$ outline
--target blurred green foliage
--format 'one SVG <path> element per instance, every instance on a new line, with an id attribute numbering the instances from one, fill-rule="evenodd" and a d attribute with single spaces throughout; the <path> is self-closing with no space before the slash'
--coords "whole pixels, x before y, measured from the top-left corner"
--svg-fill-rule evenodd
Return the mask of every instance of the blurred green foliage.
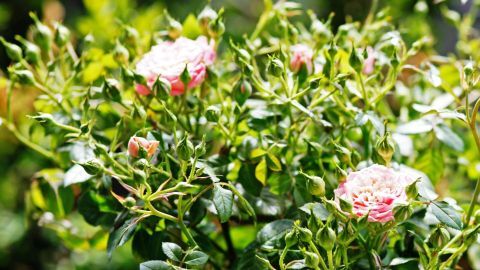
<path id="1" fill-rule="evenodd" d="M 26 206 L 23 198 L 32 180 L 32 175 L 41 168 L 46 167 L 48 162 L 20 145 L 11 135 L 0 127 L 0 189 L 2 193 L 0 199 L 0 268 L 9 269 L 132 269 L 137 268 L 137 263 L 130 253 L 130 249 L 128 245 L 117 250 L 118 255 L 113 257 L 113 261 L 108 262 L 105 252 L 91 251 L 68 251 L 66 247 L 61 246 L 58 236 L 46 230 L 40 230 L 25 213 Z M 183 22 L 190 13 L 198 13 L 203 7 L 206 1 L 149 1 L 117 0 L 65 0 L 61 2 L 64 14 L 56 14 L 65 20 L 66 24 L 77 30 L 75 34 L 79 37 L 91 34 L 96 41 L 104 45 L 98 55 L 108 64 L 108 59 L 103 58 L 112 47 L 112 39 L 118 36 L 124 24 L 129 24 L 140 30 L 144 37 L 148 32 L 153 36 L 161 24 L 163 10 L 166 6 L 172 15 Z M 437 41 L 437 49 L 442 53 L 452 52 L 456 35 L 455 31 L 442 16 L 442 11 L 433 5 L 433 1 L 402 0 L 396 1 L 384 0 L 380 5 L 389 7 L 394 15 L 392 19 L 398 26 L 405 40 L 410 43 L 424 36 L 433 34 Z M 27 14 L 30 9 L 44 15 L 55 11 L 50 1 L 21 1 L 13 0 L 0 3 L 0 36 L 5 36 L 11 40 L 16 34 L 25 35 L 31 22 Z M 222 0 L 212 2 L 213 7 L 226 7 L 227 37 L 239 38 L 242 34 L 252 30 L 262 9 L 261 0 L 245 1 Z M 369 9 L 370 1 L 366 0 L 317 1 L 313 0 L 300 1 L 306 8 L 310 8 L 325 19 L 331 11 L 336 13 L 333 22 L 336 27 L 346 21 L 364 19 Z M 479 178 L 479 162 L 475 163 L 476 153 L 473 149 L 473 140 L 466 138 L 466 150 L 462 158 L 473 165 L 458 170 L 465 170 L 471 179 Z M 450 187 L 445 193 L 458 198 L 471 191 L 464 181 L 453 181 L 446 183 L 441 178 L 435 183 L 441 188 L 445 186 Z M 250 242 L 254 232 L 253 228 L 236 228 L 234 232 L 241 240 L 236 243 L 240 249 Z M 17 110 L 22 111 L 18 115 L 27 115 L 32 105 L 32 98 L 19 99 L 16 100 Z M 3 50 L 0 50 L 0 64 L 3 69 L 9 64 Z M 455 85 L 447 76 L 452 70 L 439 70 L 445 82 Z M 458 7 L 459 1 L 451 1 L 450 7 Z M 0 91 L 0 112 L 3 112 L 2 96 Z M 20 124 L 27 119 L 16 119 Z M 81 228 L 83 234 L 90 228 Z M 0 82 L 0 89 L 4 88 L 4 83 Z M 92 65 L 92 70 L 99 67 Z"/>

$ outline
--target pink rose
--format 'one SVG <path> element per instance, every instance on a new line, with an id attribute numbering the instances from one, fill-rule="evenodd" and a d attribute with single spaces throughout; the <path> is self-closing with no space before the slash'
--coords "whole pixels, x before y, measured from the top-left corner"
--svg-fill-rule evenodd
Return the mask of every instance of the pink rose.
<path id="1" fill-rule="evenodd" d="M 313 59 L 313 51 L 307 46 L 303 44 L 297 44 L 290 47 L 291 53 L 292 53 L 290 63 L 290 67 L 292 71 L 297 72 L 301 69 L 302 65 L 306 65 L 307 70 L 309 74 L 311 74 L 313 70 L 312 57 Z"/>
<path id="2" fill-rule="evenodd" d="M 150 95 L 152 86 L 159 75 L 170 82 L 171 86 L 171 95 L 182 95 L 186 90 L 180 76 L 186 66 L 191 78 L 186 88 L 193 88 L 201 84 L 205 80 L 207 66 L 211 65 L 216 57 L 213 41 L 209 43 L 206 37 L 202 36 L 194 40 L 183 37 L 178 38 L 174 42 L 170 41 L 165 41 L 157 45 L 152 47 L 151 51 L 145 54 L 141 60 L 136 64 L 136 72 L 147 79 L 147 85 L 136 85 L 136 91 L 141 95 Z"/>
<path id="3" fill-rule="evenodd" d="M 141 137 L 134 136 L 132 137 L 131 137 L 128 143 L 128 147 L 129 155 L 135 158 L 139 157 L 139 152 L 140 148 L 143 148 L 147 154 L 147 157 L 151 157 L 155 152 L 160 142 L 156 141 L 150 141 L 146 139 Z"/>
<path id="4" fill-rule="evenodd" d="M 376 58 L 376 54 L 373 48 L 371 47 L 367 47 L 367 51 L 368 55 L 367 59 L 365 59 L 362 72 L 367 75 L 371 74 L 374 71 Z"/>
<path id="5" fill-rule="evenodd" d="M 384 223 L 394 219 L 392 210 L 395 204 L 407 202 L 407 196 L 405 192 L 405 188 L 408 184 L 412 183 L 415 179 L 412 175 L 396 171 L 390 168 L 376 164 L 358 171 L 350 173 L 347 177 L 346 181 L 342 182 L 334 192 L 337 199 L 341 198 L 352 203 L 353 207 L 353 212 L 358 216 L 362 216 L 369 213 L 368 220 L 371 222 L 379 222 Z"/>

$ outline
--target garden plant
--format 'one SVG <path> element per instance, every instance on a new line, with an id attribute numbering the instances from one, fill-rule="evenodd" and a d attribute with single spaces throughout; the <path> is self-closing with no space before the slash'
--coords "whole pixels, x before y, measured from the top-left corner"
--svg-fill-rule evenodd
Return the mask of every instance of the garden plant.
<path id="1" fill-rule="evenodd" d="M 471 247 L 479 244 L 480 212 L 477 202 L 480 191 L 478 115 L 480 104 L 478 38 L 473 30 L 477 6 L 461 16 L 444 6 L 443 13 L 460 31 L 456 54 L 441 56 L 434 51 L 435 40 L 429 35 L 407 42 L 389 14 L 390 10 L 373 4 L 365 21 L 348 21 L 334 30 L 331 23 L 335 13 L 322 21 L 311 11 L 294 2 L 264 0 L 264 9 L 254 30 L 238 39 L 225 37 L 224 9 L 215 10 L 208 5 L 196 16 L 189 16 L 182 24 L 165 11 L 162 28 L 147 35 L 128 25 L 117 21 L 118 35 L 100 45 L 93 36 L 77 37 L 62 23 L 45 24 L 32 12 L 32 37 L 0 41 L 12 62 L 8 69 L 6 112 L 0 119 L 0 124 L 22 143 L 47 160 L 45 167 L 33 176 L 26 200 L 30 216 L 43 227 L 55 232 L 68 249 L 106 249 L 109 256 L 115 256 L 115 248 L 129 243 L 142 269 L 468 269 Z M 11 106 L 26 88 L 40 92 L 34 103 L 35 113 L 28 116 L 28 127 L 18 128 Z M 439 184 L 453 179 L 468 191 L 455 198 L 441 195 Z"/>

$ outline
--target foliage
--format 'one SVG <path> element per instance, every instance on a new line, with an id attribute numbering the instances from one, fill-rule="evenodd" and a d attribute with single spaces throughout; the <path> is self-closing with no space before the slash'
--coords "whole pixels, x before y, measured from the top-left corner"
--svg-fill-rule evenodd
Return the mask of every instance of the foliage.
<path id="1" fill-rule="evenodd" d="M 60 23 L 50 27 L 31 14 L 34 23 L 33 40 L 21 39 L 21 46 L 1 39 L 12 64 L 9 68 L 6 114 L 0 121 L 18 140 L 49 161 L 34 175 L 28 196 L 31 214 L 43 226 L 54 230 L 69 249 L 105 249 L 111 257 L 119 247 L 131 242 L 132 253 L 142 260 L 139 269 L 357 269 L 392 268 L 453 269 L 477 239 L 480 226 L 476 203 L 480 187 L 477 182 L 474 194 L 460 202 L 437 195 L 431 185 L 458 176 L 465 185 L 471 185 L 469 178 L 477 178 L 476 161 L 480 148 L 476 118 L 479 107 L 477 54 L 470 36 L 476 7 L 463 17 L 449 16 L 461 30 L 459 56 L 470 55 L 472 60 L 434 55 L 430 38 L 424 37 L 407 46 L 385 9 L 377 12 L 375 4 L 365 22 L 353 22 L 341 25 L 335 34 L 331 29 L 331 18 L 321 22 L 314 13 L 293 2 L 265 0 L 263 12 L 254 31 L 237 42 L 224 39 L 224 10 L 215 11 L 207 6 L 197 17 L 189 15 L 183 24 L 164 13 L 161 31 L 152 37 L 124 24 L 100 45 L 86 36 L 81 47 L 75 48 L 68 29 Z M 343 199 L 338 192 L 354 173 L 373 164 L 384 164 L 390 171 L 417 177 L 400 191 L 406 195 L 405 201 L 388 210 L 393 219 L 372 222 L 370 212 L 359 214 L 355 202 Z M 187 62 L 174 80 L 162 73 L 150 78 L 135 67 L 156 42 L 169 47 L 183 35 L 193 39 L 200 35 L 216 45 L 223 44 L 229 48 L 211 64 L 199 63 L 193 72 Z M 13 120 L 13 93 L 27 87 L 40 91 L 28 130 L 19 130 Z M 298 23 L 294 18 L 308 14 L 309 25 Z M 90 1 L 92 10 L 102 1 Z M 253 238 L 252 226 L 261 228 Z"/>

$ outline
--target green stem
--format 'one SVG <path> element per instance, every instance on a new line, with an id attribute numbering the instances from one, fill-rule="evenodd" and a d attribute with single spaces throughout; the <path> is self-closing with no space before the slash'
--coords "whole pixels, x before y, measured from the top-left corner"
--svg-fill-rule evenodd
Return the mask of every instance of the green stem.
<path id="1" fill-rule="evenodd" d="M 7 118 L 9 122 L 13 122 L 13 112 L 11 106 L 11 102 L 13 90 L 13 87 L 15 83 L 15 81 L 13 78 L 9 83 L 9 85 L 7 89 Z"/>
<path id="2" fill-rule="evenodd" d="M 8 130 L 22 143 L 31 149 L 48 159 L 58 164 L 60 163 L 53 153 L 34 143 L 20 133 L 13 124 L 5 119 L 0 117 L 0 121 L 4 122 L 5 125 Z"/>
<path id="3" fill-rule="evenodd" d="M 319 258 L 319 261 L 323 269 L 327 270 L 328 269 L 329 269 L 326 265 L 319 251 L 313 242 L 314 241 L 310 241 L 309 244 L 310 248 L 316 253 Z"/>
<path id="4" fill-rule="evenodd" d="M 180 195 L 178 201 L 178 213 L 179 211 L 178 219 L 178 223 L 183 233 L 187 238 L 188 241 L 190 245 L 194 246 L 198 246 L 198 245 L 191 234 L 188 229 L 185 225 L 183 219 L 183 217 L 185 213 L 183 207 L 183 195 Z"/>
<path id="5" fill-rule="evenodd" d="M 281 270 L 285 270 L 286 269 L 285 267 L 284 260 L 288 251 L 288 247 L 286 246 L 285 245 L 284 249 L 283 249 L 279 259 L 279 265 Z"/>
<path id="6" fill-rule="evenodd" d="M 161 218 L 162 218 L 175 222 L 179 222 L 179 219 L 175 217 L 165 213 L 161 212 L 158 210 L 152 205 L 150 201 L 146 200 L 145 199 L 145 203 L 147 207 L 152 213 L 153 214 Z"/>
<path id="7" fill-rule="evenodd" d="M 335 268 L 333 261 L 333 254 L 332 250 L 328 250 L 327 252 L 328 262 L 329 268 L 330 270 L 334 270 Z"/>

